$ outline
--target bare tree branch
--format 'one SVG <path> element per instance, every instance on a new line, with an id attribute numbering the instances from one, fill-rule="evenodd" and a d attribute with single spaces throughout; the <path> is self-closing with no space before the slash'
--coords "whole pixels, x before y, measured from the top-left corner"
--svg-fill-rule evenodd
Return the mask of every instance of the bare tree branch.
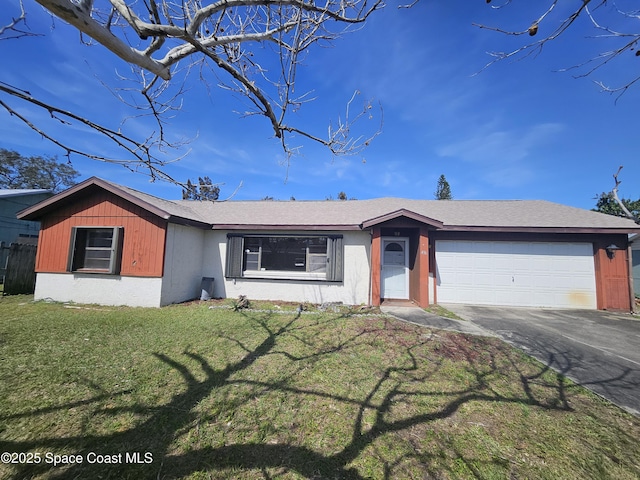
<path id="1" fill-rule="evenodd" d="M 171 78 L 170 71 L 165 65 L 126 44 L 125 42 L 112 33 L 111 29 L 92 18 L 91 2 L 76 3 L 70 0 L 35 0 L 56 16 L 75 27 L 81 32 L 95 40 L 125 61 L 138 66 L 153 73 L 166 80 Z"/>
<path id="2" fill-rule="evenodd" d="M 299 55 L 317 42 L 335 39 L 347 32 L 349 25 L 362 24 L 375 11 L 385 6 L 382 0 L 327 0 L 320 4 L 299 0 L 222 0 L 203 6 L 198 0 L 189 0 L 178 3 L 163 0 L 158 7 L 155 1 L 147 5 L 127 0 L 109 0 L 116 17 L 108 16 L 109 22 L 98 22 L 105 14 L 90 7 L 90 3 L 76 3 L 71 0 L 35 0 L 55 15 L 68 22 L 127 62 L 166 80 L 171 80 L 171 68 L 181 61 L 199 54 L 213 61 L 218 68 L 228 74 L 232 80 L 231 88 L 249 98 L 260 114 L 268 118 L 277 138 L 281 138 L 284 132 L 293 130 L 284 124 L 284 118 L 291 105 L 300 105 L 290 98 L 295 79 Z M 252 59 L 257 53 L 250 46 L 270 43 L 276 46 L 281 68 L 275 77 L 265 78 L 267 69 L 263 69 Z M 133 30 L 140 41 L 140 45 L 129 45 L 113 32 L 117 25 L 125 38 L 127 30 Z M 276 86 L 277 94 L 267 94 L 268 86 Z M 343 25 L 335 30 L 329 23 Z M 333 149 L 334 152 L 344 153 L 344 149 Z M 142 16 L 148 17 L 149 21 L 142 20 Z M 331 144 L 330 139 L 321 143 Z M 318 137 L 308 135 L 312 140 Z M 172 47 L 167 45 L 170 38 Z"/>
<path id="3" fill-rule="evenodd" d="M 0 25 L 0 40 L 15 39 L 28 36 L 39 36 L 38 34 L 19 28 L 19 25 L 22 24 L 26 25 L 26 13 L 22 1 L 20 1 L 20 15 L 17 17 L 12 17 L 11 21 L 4 26 Z"/>
<path id="4" fill-rule="evenodd" d="M 367 137 L 362 136 L 356 137 L 351 136 L 351 129 L 354 124 L 362 118 L 373 119 L 371 111 L 373 108 L 372 102 L 365 102 L 361 111 L 359 111 L 355 117 L 351 117 L 350 108 L 356 97 L 360 92 L 356 91 L 348 102 L 344 120 L 339 118 L 335 127 L 331 124 L 329 125 L 327 139 L 313 136 L 306 132 L 291 126 L 285 125 L 281 128 L 285 131 L 297 133 L 303 136 L 311 139 L 329 148 L 332 153 L 337 156 L 348 154 L 360 154 L 381 132 L 383 120 L 382 115 L 382 108 L 379 104 L 380 112 L 381 112 L 379 129 L 371 135 Z"/>
<path id="5" fill-rule="evenodd" d="M 623 167 L 624 166 L 620 166 L 616 173 L 613 176 L 615 183 L 615 185 L 611 192 L 614 199 L 623 212 L 627 218 L 634 220 L 638 224 L 640 224 L 640 217 L 636 216 L 631 212 L 629 210 L 626 206 L 620 199 L 618 195 L 618 188 L 621 183 L 621 180 L 618 180 L 618 176 Z"/>
<path id="6" fill-rule="evenodd" d="M 128 136 L 119 131 L 114 130 L 92 121 L 74 113 L 57 107 L 39 100 L 31 96 L 29 92 L 23 91 L 6 84 L 0 82 L 0 92 L 4 93 L 45 110 L 50 114 L 51 118 L 69 126 L 73 122 L 83 125 L 107 138 L 129 154 L 129 158 L 119 160 L 87 152 L 74 147 L 63 142 L 36 125 L 4 101 L 0 100 L 0 106 L 6 110 L 10 115 L 16 117 L 41 136 L 63 149 L 68 157 L 72 154 L 83 156 L 90 159 L 124 166 L 132 171 L 144 171 L 153 180 L 160 179 L 180 184 L 163 170 L 170 162 L 159 159 L 152 153 L 152 149 L 156 144 L 155 138 L 151 137 L 141 141 Z"/>
<path id="7" fill-rule="evenodd" d="M 479 24 L 473 24 L 480 28 L 511 36 L 536 36 L 544 30 L 549 32 L 536 40 L 524 44 L 510 51 L 488 52 L 493 59 L 484 66 L 481 71 L 502 60 L 523 58 L 541 52 L 544 47 L 562 36 L 575 25 L 579 18 L 587 19 L 596 33 L 591 38 L 619 43 L 615 48 L 604 50 L 595 57 L 577 63 L 560 71 L 565 71 L 582 69 L 584 73 L 579 73 L 575 77 L 589 77 L 613 61 L 628 53 L 633 53 L 634 57 L 640 56 L 640 30 L 637 25 L 640 18 L 640 11 L 623 11 L 606 0 L 584 0 L 577 2 L 575 8 L 568 14 L 563 14 L 561 9 L 556 7 L 560 4 L 559 0 L 546 0 L 542 13 L 526 28 L 516 30 Z M 623 94 L 640 80 L 640 75 L 633 75 L 629 79 L 616 86 L 608 86 L 602 81 L 595 82 L 604 92 Z M 491 7 L 495 9 L 505 8 L 511 4 L 511 0 L 506 0 L 505 3 Z M 623 23 L 624 29 L 607 26 L 607 24 Z M 560 12 L 564 16 L 559 17 L 552 15 Z"/>
<path id="8" fill-rule="evenodd" d="M 360 115 L 346 117 L 335 126 L 329 126 L 327 138 L 290 123 L 289 114 L 313 99 L 309 92 L 294 95 L 297 70 L 311 46 L 332 42 L 363 24 L 376 11 L 384 7 L 384 0 L 219 0 L 209 3 L 198 0 L 99 0 L 35 0 L 54 16 L 70 24 L 92 43 L 97 43 L 127 63 L 134 73 L 113 93 L 130 106 L 135 117 L 146 115 L 152 118 L 157 126 L 156 132 L 141 142 L 61 108 L 55 107 L 13 87 L 5 86 L 3 92 L 46 110 L 56 119 L 72 119 L 107 137 L 125 151 L 131 160 L 112 161 L 137 168 L 144 166 L 153 178 L 164 178 L 161 172 L 164 163 L 151 155 L 152 149 L 170 147 L 165 130 L 166 117 L 180 108 L 184 91 L 182 87 L 193 67 L 200 66 L 201 80 L 207 84 L 212 81 L 203 75 L 205 65 L 212 67 L 217 86 L 241 94 L 252 107 L 246 114 L 266 117 L 276 138 L 280 139 L 288 158 L 296 152 L 296 148 L 290 147 L 286 137 L 296 134 L 328 147 L 333 155 L 358 155 L 380 132 L 380 128 L 369 135 L 350 137 L 354 121 L 373 118 L 370 102 L 366 102 Z M 78 154 L 101 161 L 109 161 L 100 155 L 81 151 L 54 138 L 4 102 L 1 106 L 11 114 L 70 154 Z M 22 16 L 8 24 L 2 31 L 16 30 L 16 25 L 24 20 L 24 9 Z M 140 100 L 131 102 L 129 93 L 134 90 L 141 94 Z M 347 104 L 347 113 L 354 101 L 353 97 Z"/>

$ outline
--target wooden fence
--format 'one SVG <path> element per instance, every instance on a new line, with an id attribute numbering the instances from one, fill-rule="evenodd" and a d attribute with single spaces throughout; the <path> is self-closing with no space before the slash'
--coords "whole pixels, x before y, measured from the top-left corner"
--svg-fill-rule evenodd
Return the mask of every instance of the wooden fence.
<path id="1" fill-rule="evenodd" d="M 6 265 L 9 252 L 9 245 L 2 240 L 0 243 L 0 282 L 4 283 L 4 278 L 6 271 Z"/>
<path id="2" fill-rule="evenodd" d="M 35 245 L 12 243 L 9 249 L 9 253 L 4 281 L 4 294 L 8 295 L 33 293 L 35 288 L 35 269 L 36 247 Z"/>

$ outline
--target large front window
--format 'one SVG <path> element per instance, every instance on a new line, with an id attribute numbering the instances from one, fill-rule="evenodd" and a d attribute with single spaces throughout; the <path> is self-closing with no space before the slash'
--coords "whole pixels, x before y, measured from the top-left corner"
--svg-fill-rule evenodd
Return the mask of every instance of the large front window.
<path id="1" fill-rule="evenodd" d="M 327 254 L 327 237 L 322 237 L 246 237 L 244 242 L 245 248 L 244 271 L 276 271 L 309 272 L 321 273 L 326 272 Z"/>
<path id="2" fill-rule="evenodd" d="M 120 269 L 121 238 L 122 228 L 114 227 L 101 227 L 97 228 L 89 227 L 73 227 L 72 232 L 69 263 L 68 270 L 75 272 L 84 272 L 118 274 Z"/>
<path id="3" fill-rule="evenodd" d="M 342 281 L 342 236 L 286 236 L 229 235 L 226 276 L 231 278 L 244 277 L 269 277 L 315 279 L 335 281 Z"/>

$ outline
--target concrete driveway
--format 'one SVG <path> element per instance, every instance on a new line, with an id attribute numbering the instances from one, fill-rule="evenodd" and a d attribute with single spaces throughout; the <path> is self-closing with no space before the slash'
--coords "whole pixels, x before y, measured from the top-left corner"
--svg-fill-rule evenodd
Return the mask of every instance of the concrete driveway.
<path id="1" fill-rule="evenodd" d="M 581 385 L 586 387 L 635 415 L 640 415 L 640 320 L 630 315 L 599 311 L 535 309 L 453 305 L 442 305 L 466 320 L 494 333 L 507 342 L 521 349 Z"/>

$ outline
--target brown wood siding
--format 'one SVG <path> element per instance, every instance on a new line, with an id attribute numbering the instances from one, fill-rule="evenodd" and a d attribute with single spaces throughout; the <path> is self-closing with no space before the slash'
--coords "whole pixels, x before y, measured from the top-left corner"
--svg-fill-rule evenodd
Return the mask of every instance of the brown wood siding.
<path id="1" fill-rule="evenodd" d="M 429 304 L 429 232 L 426 227 L 422 227 L 411 236 L 411 256 L 412 258 L 410 272 L 410 299 L 421 307 L 426 308 Z"/>
<path id="2" fill-rule="evenodd" d="M 378 307 L 381 303 L 381 231 L 379 227 L 374 227 L 372 236 L 371 251 L 371 304 Z"/>
<path id="3" fill-rule="evenodd" d="M 428 227 L 410 219 L 401 218 L 392 220 L 373 227 L 371 263 L 372 305 L 381 305 L 381 250 L 382 246 L 381 237 L 407 237 L 409 241 L 409 299 L 422 307 L 427 307 L 429 303 L 429 273 L 431 261 L 430 256 L 430 245 L 429 235 L 433 232 Z"/>
<path id="4" fill-rule="evenodd" d="M 93 194 L 83 197 L 73 204 L 65 206 L 42 218 L 38 252 L 36 262 L 36 272 L 62 273 L 67 271 L 72 227 L 85 226 L 93 226 L 124 227 L 124 237 L 120 275 L 128 276 L 161 277 L 163 273 L 164 255 L 167 221 L 117 196 L 105 191 L 94 192 Z"/>
<path id="5" fill-rule="evenodd" d="M 594 245 L 594 250 L 596 274 L 596 283 L 597 305 L 598 309 L 620 311 L 629 311 L 633 309 L 629 286 L 629 263 L 627 237 L 623 235 L 601 237 Z M 610 258 L 605 248 L 612 244 L 617 245 L 621 249 L 616 251 L 614 257 Z"/>

